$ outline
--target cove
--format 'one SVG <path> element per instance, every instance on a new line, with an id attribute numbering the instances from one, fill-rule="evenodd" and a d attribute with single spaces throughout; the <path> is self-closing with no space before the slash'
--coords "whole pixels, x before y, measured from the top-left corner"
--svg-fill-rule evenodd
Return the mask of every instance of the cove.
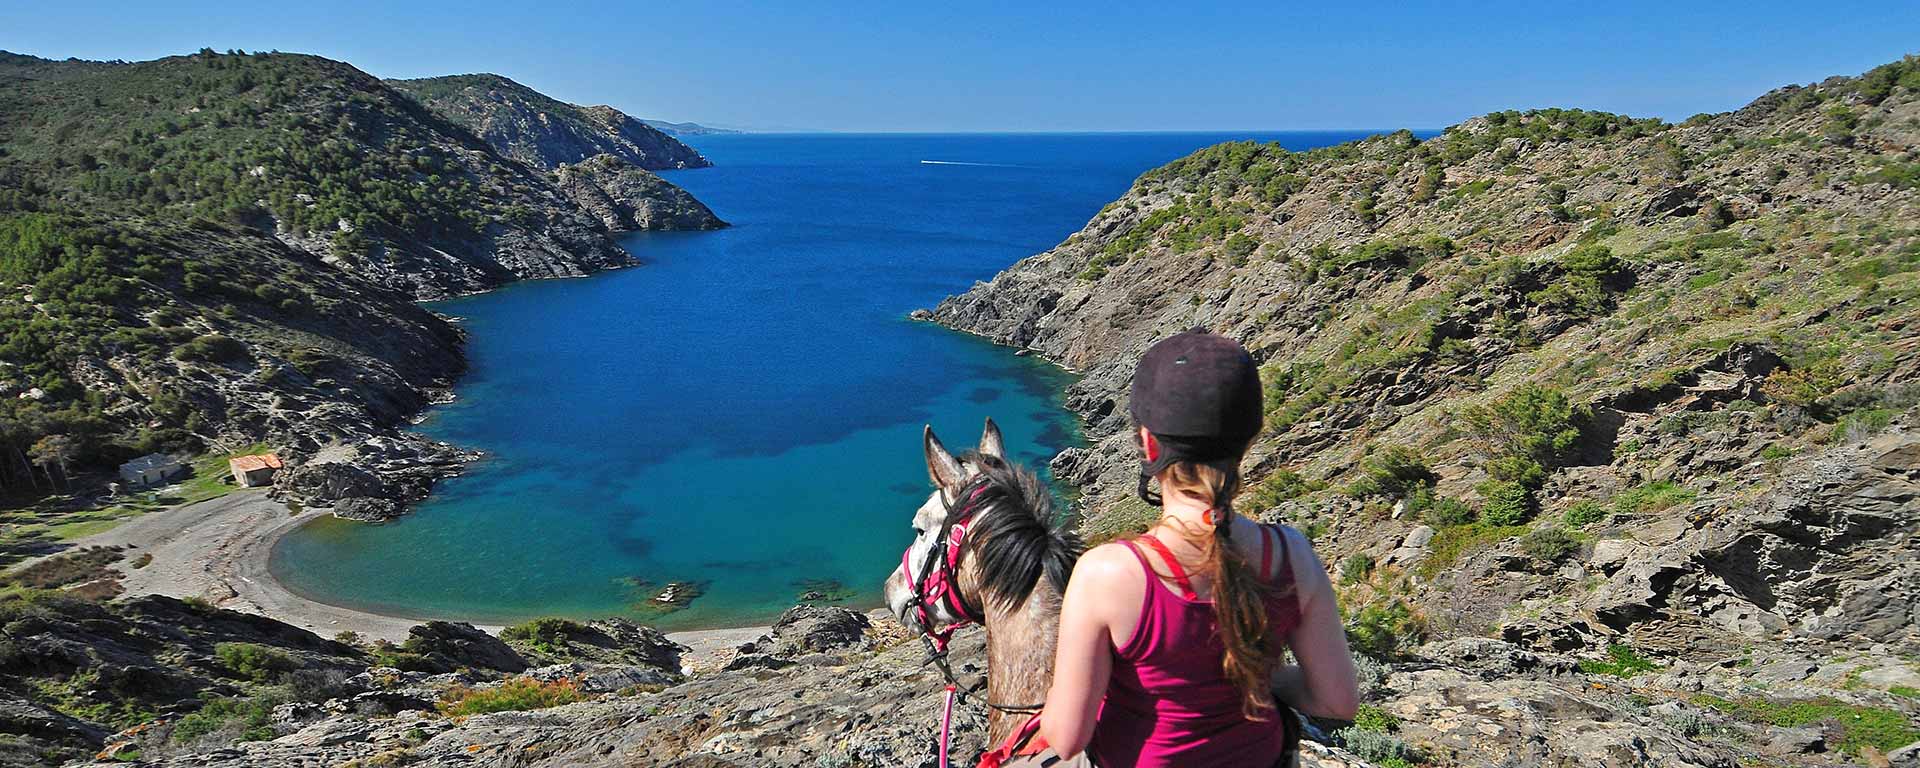
<path id="1" fill-rule="evenodd" d="M 1361 137 L 1352 133 L 1001 135 L 734 135 L 694 137 L 716 167 L 668 174 L 735 226 L 712 233 L 634 233 L 624 242 L 646 265 L 584 279 L 534 282 L 432 306 L 468 328 L 471 371 L 457 385 L 455 402 L 435 408 L 418 428 L 433 437 L 486 452 L 487 458 L 442 485 L 409 516 L 379 526 L 324 519 L 282 538 L 272 554 L 272 572 L 292 590 L 322 602 L 404 616 L 504 624 L 546 615 L 587 619 L 620 614 L 672 629 L 763 624 L 810 590 L 857 608 L 878 604 L 878 587 L 910 538 L 909 517 L 929 491 L 919 446 L 921 426 L 929 423 L 956 449 L 973 445 L 988 415 L 1002 425 L 1013 458 L 1041 471 L 1053 453 L 1080 442 L 1077 420 L 1060 402 L 1070 374 L 969 336 L 905 317 L 1064 239 L 1145 171 L 1206 145 L 1255 138 L 1302 150 Z M 670 581 L 697 584 L 702 594 L 683 610 L 661 613 L 651 601 Z"/>

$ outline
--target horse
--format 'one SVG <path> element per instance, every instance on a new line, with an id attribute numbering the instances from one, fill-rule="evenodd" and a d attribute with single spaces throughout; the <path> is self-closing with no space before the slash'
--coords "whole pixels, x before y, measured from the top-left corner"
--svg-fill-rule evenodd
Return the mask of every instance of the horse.
<path id="1" fill-rule="evenodd" d="M 1002 433 L 989 417 L 976 450 L 955 457 L 927 426 L 922 445 L 934 490 L 913 515 L 914 539 L 883 587 L 887 605 L 898 620 L 929 638 L 938 662 L 944 665 L 945 640 L 955 628 L 972 622 L 984 625 L 987 635 L 987 745 L 1005 744 L 1041 708 L 1051 683 L 1061 601 L 1071 571 L 1084 547 L 1079 537 L 1055 519 L 1050 491 L 1032 471 L 1007 461 Z"/>

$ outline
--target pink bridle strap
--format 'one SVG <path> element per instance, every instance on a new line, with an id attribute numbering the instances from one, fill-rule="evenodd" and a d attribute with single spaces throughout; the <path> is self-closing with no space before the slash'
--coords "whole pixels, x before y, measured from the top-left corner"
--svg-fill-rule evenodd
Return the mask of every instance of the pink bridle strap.
<path id="1" fill-rule="evenodd" d="M 935 646 L 936 652 L 944 652 L 954 628 L 981 621 L 966 604 L 953 580 L 958 573 L 964 540 L 974 513 L 973 505 L 987 488 L 986 483 L 977 483 L 963 504 L 951 512 L 958 518 L 949 523 L 940 569 L 920 574 L 916 582 L 915 596 L 917 600 L 914 610 L 924 632 Z M 942 605 L 955 620 L 942 630 L 932 630 L 933 617 L 929 607 L 935 604 Z M 903 570 L 910 578 L 914 576 L 911 546 L 902 555 Z"/>

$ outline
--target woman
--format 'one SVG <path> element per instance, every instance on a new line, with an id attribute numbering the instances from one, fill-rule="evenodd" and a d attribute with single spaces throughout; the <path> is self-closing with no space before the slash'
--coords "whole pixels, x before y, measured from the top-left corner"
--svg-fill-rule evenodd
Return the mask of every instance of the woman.
<path id="1" fill-rule="evenodd" d="M 1140 495 L 1162 509 L 1160 522 L 1136 539 L 1099 546 L 1080 558 L 1064 596 L 1054 677 L 1039 732 L 1058 755 L 1072 759 L 1084 750 L 1097 766 L 1242 766 L 1268 768 L 1290 758 L 1294 724 L 1274 700 L 1310 715 L 1350 721 L 1358 705 L 1355 676 L 1331 584 L 1306 538 L 1288 527 L 1263 525 L 1235 514 L 1230 504 L 1241 485 L 1239 463 L 1262 424 L 1261 384 L 1249 354 L 1232 339 L 1197 330 L 1167 338 L 1150 348 L 1135 371 L 1131 407 L 1143 460 Z M 1277 660 L 1283 647 L 1291 650 L 1298 664 L 1281 666 Z M 1149 489 L 1148 479 L 1159 481 L 1158 499 Z"/>

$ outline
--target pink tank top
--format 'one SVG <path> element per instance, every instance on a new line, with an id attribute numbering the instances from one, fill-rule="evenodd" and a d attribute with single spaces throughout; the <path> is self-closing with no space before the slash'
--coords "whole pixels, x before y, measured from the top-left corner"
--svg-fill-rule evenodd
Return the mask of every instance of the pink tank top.
<path id="1" fill-rule="evenodd" d="M 1244 717 L 1240 691 L 1222 672 L 1224 648 L 1218 636 L 1213 603 L 1195 596 L 1182 569 L 1157 540 L 1145 535 L 1140 539 L 1159 550 L 1184 594 L 1175 594 L 1157 575 L 1134 541 L 1125 542 L 1146 571 L 1147 585 L 1136 630 L 1125 646 L 1116 650 L 1107 692 L 1087 751 L 1101 768 L 1200 766 L 1268 768 L 1280 759 L 1287 739 L 1280 715 L 1258 722 Z M 1281 647 L 1301 619 L 1286 539 L 1281 531 L 1262 526 L 1261 574 L 1271 573 L 1271 533 L 1280 539 L 1280 569 L 1271 582 L 1276 590 L 1266 609 L 1275 648 Z"/>

